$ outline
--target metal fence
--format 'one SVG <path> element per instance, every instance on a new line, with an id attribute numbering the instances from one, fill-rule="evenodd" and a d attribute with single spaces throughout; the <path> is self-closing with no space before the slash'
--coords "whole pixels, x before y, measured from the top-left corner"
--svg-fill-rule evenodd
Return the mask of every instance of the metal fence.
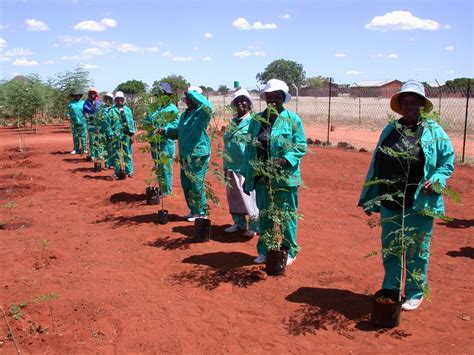
<path id="1" fill-rule="evenodd" d="M 324 143 L 335 144 L 339 142 L 348 143 L 357 149 L 362 148 L 372 150 L 375 146 L 382 128 L 387 124 L 390 115 L 399 116 L 390 109 L 390 91 L 383 91 L 360 87 L 356 90 L 347 87 L 337 88 L 333 84 L 329 95 L 329 85 L 317 91 L 317 96 L 300 96 L 296 96 L 284 106 L 290 110 L 298 113 L 304 122 L 306 136 Z M 439 111 L 442 126 L 451 138 L 456 154 L 457 159 L 463 163 L 467 162 L 474 163 L 474 133 L 473 106 L 472 99 L 474 88 L 460 89 L 456 90 L 442 87 L 433 89 L 427 89 L 427 97 L 432 101 L 435 111 Z M 210 96 L 209 98 L 219 114 L 229 115 L 229 111 L 223 106 L 230 104 L 230 95 L 226 96 Z M 265 109 L 265 102 L 258 96 L 253 96 L 256 112 Z"/>

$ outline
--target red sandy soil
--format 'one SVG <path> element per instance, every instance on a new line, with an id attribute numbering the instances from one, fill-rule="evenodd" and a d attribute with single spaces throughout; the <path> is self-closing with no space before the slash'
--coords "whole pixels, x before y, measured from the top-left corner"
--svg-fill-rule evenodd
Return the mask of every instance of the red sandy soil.
<path id="1" fill-rule="evenodd" d="M 246 239 L 240 234 L 224 235 L 223 230 L 230 222 L 223 188 L 214 178 L 210 179 L 223 205 L 212 209 L 212 241 L 201 244 L 190 243 L 193 225 L 179 218 L 187 213 L 175 165 L 174 195 L 164 201 L 172 220 L 166 225 L 156 224 L 158 206 L 146 206 L 144 193 L 151 162 L 148 154 L 139 150 L 144 144 L 135 144 L 135 178 L 122 181 L 110 181 L 111 170 L 94 173 L 90 162 L 69 154 L 71 143 L 68 127 L 58 126 L 41 127 L 39 135 L 27 134 L 28 153 L 17 152 L 18 140 L 14 129 L 0 129 L 0 219 L 7 223 L 0 232 L 0 301 L 17 342 L 24 353 L 184 353 L 298 353 L 371 352 L 474 353 L 473 319 L 474 315 L 473 235 L 474 177 L 473 168 L 458 166 L 449 184 L 462 194 L 462 204 L 447 201 L 447 214 L 455 219 L 449 225 L 436 220 L 429 276 L 432 300 L 414 312 L 403 312 L 399 328 L 384 330 L 373 328 L 369 321 L 371 294 L 379 289 L 383 272 L 379 257 L 363 257 L 379 247 L 379 228 L 369 229 L 366 216 L 356 206 L 371 154 L 330 148 L 313 147 L 304 159 L 302 166 L 305 188 L 300 189 L 300 209 L 305 218 L 299 222 L 298 239 L 302 249 L 295 262 L 282 277 L 267 277 L 262 266 L 254 265 L 256 239 Z M 0 353 L 11 354 L 15 351 L 4 320 L 0 320 Z M 28 303 L 18 321 L 9 314 L 10 304 Z M 4 203 L 15 202 L 11 221 Z M 38 296 L 53 295 L 42 302 Z"/>

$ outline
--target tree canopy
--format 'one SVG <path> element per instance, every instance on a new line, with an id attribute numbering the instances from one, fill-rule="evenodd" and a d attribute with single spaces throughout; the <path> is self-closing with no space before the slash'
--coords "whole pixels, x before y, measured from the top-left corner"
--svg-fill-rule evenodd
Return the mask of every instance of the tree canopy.
<path id="1" fill-rule="evenodd" d="M 445 86 L 451 89 L 459 89 L 467 91 L 469 78 L 463 77 L 461 78 L 454 78 L 456 79 L 446 81 Z M 470 86 L 471 88 L 471 92 L 474 92 L 474 78 L 471 78 Z"/>
<path id="2" fill-rule="evenodd" d="M 303 68 L 303 65 L 294 61 L 282 59 L 279 59 L 272 62 L 267 66 L 263 72 L 257 73 L 256 78 L 260 83 L 265 84 L 269 80 L 274 78 L 279 79 L 283 81 L 290 87 L 293 83 L 300 88 L 305 82 L 305 72 Z"/>
<path id="3" fill-rule="evenodd" d="M 220 85 L 217 90 L 218 93 L 224 95 L 225 95 L 229 92 L 229 88 L 225 85 Z"/>
<path id="4" fill-rule="evenodd" d="M 159 80 L 157 80 L 153 82 L 151 92 L 154 94 L 159 92 L 159 91 L 158 87 L 160 83 L 165 82 L 170 84 L 172 88 L 175 92 L 178 90 L 186 90 L 190 85 L 190 84 L 183 76 L 176 74 L 171 74 Z"/>
<path id="5" fill-rule="evenodd" d="M 330 77 L 320 76 L 315 76 L 306 79 L 306 85 L 310 87 L 318 89 L 323 88 L 326 84 L 326 88 L 331 78 Z"/>
<path id="6" fill-rule="evenodd" d="M 136 80 L 129 80 L 125 82 L 120 84 L 119 84 L 115 90 L 116 91 L 120 91 L 124 92 L 124 94 L 134 95 L 138 94 L 145 93 L 147 89 L 147 84 L 142 81 Z"/>

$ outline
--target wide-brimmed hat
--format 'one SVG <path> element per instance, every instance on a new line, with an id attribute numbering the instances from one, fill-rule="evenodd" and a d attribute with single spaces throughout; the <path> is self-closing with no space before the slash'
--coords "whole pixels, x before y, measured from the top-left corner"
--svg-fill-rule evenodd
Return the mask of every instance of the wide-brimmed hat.
<path id="1" fill-rule="evenodd" d="M 425 96 L 425 89 L 423 84 L 419 82 L 413 80 L 409 80 L 401 87 L 400 91 L 392 96 L 390 102 L 390 106 L 393 111 L 403 116 L 399 102 L 399 96 L 404 93 L 412 93 L 417 95 L 421 97 L 425 100 L 424 108 L 424 112 L 429 113 L 433 109 L 433 105 L 431 101 Z"/>
<path id="2" fill-rule="evenodd" d="M 203 93 L 202 87 L 201 89 L 199 86 L 191 86 L 186 90 L 189 91 L 194 91 L 200 94 L 204 94 Z"/>
<path id="3" fill-rule="evenodd" d="M 262 91 L 262 95 L 265 95 L 265 93 L 270 92 L 279 91 L 283 91 L 285 95 L 285 98 L 283 103 L 288 103 L 291 99 L 292 98 L 290 94 L 289 95 L 289 90 L 288 85 L 284 82 L 278 79 L 270 79 L 266 84 Z"/>
<path id="4" fill-rule="evenodd" d="M 88 89 L 88 93 L 93 92 L 94 92 L 98 95 L 99 94 L 98 90 L 94 87 L 91 87 Z"/>
<path id="5" fill-rule="evenodd" d="M 108 97 L 112 99 L 114 99 L 114 95 L 111 93 L 109 92 L 105 94 L 104 97 Z"/>
<path id="6" fill-rule="evenodd" d="M 244 89 L 240 89 L 236 91 L 235 91 L 232 96 L 232 100 L 230 104 L 230 105 L 234 105 L 234 100 L 239 97 L 242 96 L 246 97 L 249 100 L 250 104 L 250 109 L 253 109 L 254 105 L 253 101 L 248 91 Z"/>
<path id="7" fill-rule="evenodd" d="M 77 89 L 73 89 L 71 93 L 71 96 L 83 96 L 83 92 L 82 94 L 81 90 Z"/>
<path id="8" fill-rule="evenodd" d="M 166 94 L 170 94 L 170 95 L 174 94 L 174 93 L 170 84 L 166 82 L 161 82 L 163 83 L 159 83 L 159 87 L 162 92 Z"/>
<path id="9" fill-rule="evenodd" d="M 121 98 L 125 99 L 124 93 L 121 91 L 117 91 L 115 94 L 115 98 L 113 99 Z"/>

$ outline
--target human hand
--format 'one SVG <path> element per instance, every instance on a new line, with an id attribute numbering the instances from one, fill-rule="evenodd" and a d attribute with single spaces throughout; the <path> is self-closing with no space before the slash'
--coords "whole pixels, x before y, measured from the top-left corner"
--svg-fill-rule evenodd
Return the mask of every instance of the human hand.
<path id="1" fill-rule="evenodd" d="M 425 194 L 429 194 L 433 192 L 434 190 L 434 185 L 432 181 L 428 180 L 423 184 L 422 191 Z"/>

